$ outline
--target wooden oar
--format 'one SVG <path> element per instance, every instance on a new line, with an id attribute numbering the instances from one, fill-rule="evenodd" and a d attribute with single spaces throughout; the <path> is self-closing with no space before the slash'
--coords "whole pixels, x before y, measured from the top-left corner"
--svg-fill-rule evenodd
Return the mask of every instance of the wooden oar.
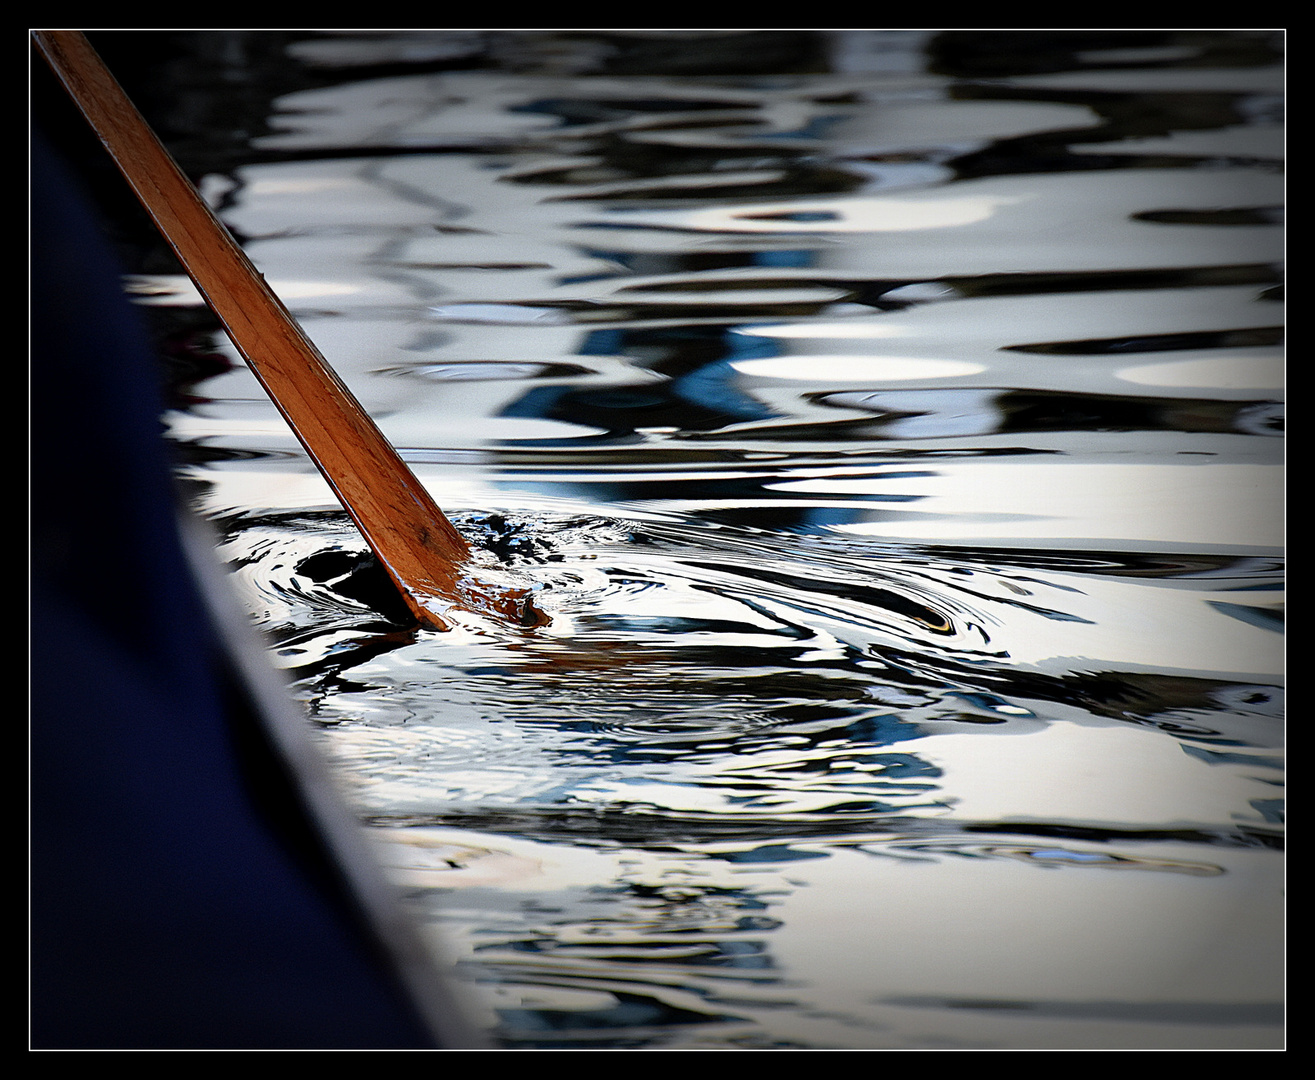
<path id="1" fill-rule="evenodd" d="M 471 580 L 464 570 L 470 555 L 469 547 L 289 313 L 171 157 L 80 31 L 35 31 L 35 42 L 102 142 L 240 352 L 356 524 L 415 615 L 426 626 L 446 628 L 443 612 L 454 604 L 499 615 L 527 626 L 546 622 L 519 591 L 496 591 Z"/>

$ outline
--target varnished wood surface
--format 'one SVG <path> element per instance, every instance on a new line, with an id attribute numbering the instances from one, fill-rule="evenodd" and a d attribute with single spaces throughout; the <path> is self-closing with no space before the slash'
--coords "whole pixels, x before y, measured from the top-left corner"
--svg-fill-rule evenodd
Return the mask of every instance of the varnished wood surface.
<path id="1" fill-rule="evenodd" d="M 454 604 L 499 615 L 528 625 L 545 621 L 525 605 L 524 596 L 486 591 L 466 576 L 469 547 L 306 335 L 173 160 L 80 31 L 36 31 L 33 38 L 242 354 L 423 625 L 445 627 L 442 611 Z"/>

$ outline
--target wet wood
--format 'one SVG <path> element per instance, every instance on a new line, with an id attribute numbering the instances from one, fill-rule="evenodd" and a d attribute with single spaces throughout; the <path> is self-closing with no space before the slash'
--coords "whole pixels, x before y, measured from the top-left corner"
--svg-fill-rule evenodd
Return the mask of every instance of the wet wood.
<path id="1" fill-rule="evenodd" d="M 174 161 L 80 31 L 36 31 L 35 42 L 100 139 L 238 349 L 362 533 L 419 621 L 428 626 L 445 628 L 444 612 L 453 605 L 480 610 L 530 626 L 545 621 L 520 594 L 486 589 L 468 575 L 469 546 L 306 335 Z"/>

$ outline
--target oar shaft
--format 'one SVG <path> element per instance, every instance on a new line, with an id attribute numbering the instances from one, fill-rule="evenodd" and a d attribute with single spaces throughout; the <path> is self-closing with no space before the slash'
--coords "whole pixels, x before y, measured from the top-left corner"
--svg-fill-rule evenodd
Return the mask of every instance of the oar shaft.
<path id="1" fill-rule="evenodd" d="M 181 171 L 80 31 L 38 31 L 33 35 L 39 47 L 245 359 L 421 621 L 434 626 L 443 623 L 424 603 L 426 596 L 442 602 L 458 599 L 459 566 L 469 557 L 469 547 L 306 335 Z"/>

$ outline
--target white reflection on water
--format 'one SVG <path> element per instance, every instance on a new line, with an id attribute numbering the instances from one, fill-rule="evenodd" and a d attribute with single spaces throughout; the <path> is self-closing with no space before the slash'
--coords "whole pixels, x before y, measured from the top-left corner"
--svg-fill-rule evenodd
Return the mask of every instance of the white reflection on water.
<path id="1" fill-rule="evenodd" d="M 889 356 L 859 355 L 808 355 L 804 354 L 755 360 L 734 361 L 731 366 L 741 373 L 762 378 L 787 379 L 810 383 L 818 379 L 834 382 L 878 382 L 952 378 L 977 374 L 987 369 L 985 365 L 961 361 Z"/>
<path id="2" fill-rule="evenodd" d="M 1022 196 L 981 196 L 973 198 L 937 199 L 894 198 L 863 200 L 829 200 L 822 202 L 801 201 L 691 212 L 664 221 L 670 227 L 726 232 L 768 232 L 778 234 L 796 232 L 898 232 L 948 228 L 984 222 L 1003 206 L 1022 201 Z"/>
<path id="3" fill-rule="evenodd" d="M 1207 358 L 1138 365 L 1118 370 L 1118 377 L 1128 382 L 1144 385 L 1186 388 L 1280 391 L 1284 388 L 1284 365 L 1282 355 L 1274 352 L 1258 355 L 1212 356 Z"/>
<path id="4" fill-rule="evenodd" d="M 1100 547 L 1134 544 L 1205 544 L 1210 546 L 1275 547 L 1282 543 L 1282 525 L 1272 512 L 1282 496 L 1282 468 L 1276 465 L 1154 464 L 1100 464 L 1074 462 L 1062 464 L 979 463 L 972 466 L 939 465 L 910 485 L 881 480 L 800 480 L 772 486 L 779 491 L 916 492 L 919 501 L 910 507 L 910 521 L 902 523 L 898 509 L 880 523 L 836 525 L 837 530 L 891 537 L 955 539 L 1003 538 L 1022 530 L 1034 539 L 1086 539 Z"/>

